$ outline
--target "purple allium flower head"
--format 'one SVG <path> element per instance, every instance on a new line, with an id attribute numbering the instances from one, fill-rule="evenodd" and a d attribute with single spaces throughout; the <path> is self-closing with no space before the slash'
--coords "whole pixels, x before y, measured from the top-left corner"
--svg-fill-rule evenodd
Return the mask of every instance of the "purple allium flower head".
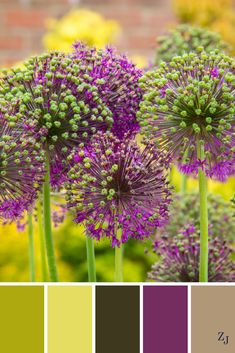
<path id="1" fill-rule="evenodd" d="M 224 181 L 230 173 L 235 149 L 235 93 L 234 89 L 235 83 L 235 76 L 234 72 L 235 64 L 233 59 L 216 51 L 210 53 L 200 52 L 185 54 L 181 57 L 176 57 L 169 63 L 161 63 L 159 69 L 146 73 L 140 80 L 141 86 L 145 93 L 138 115 L 142 129 L 142 133 L 152 137 L 156 141 L 160 148 L 166 150 L 181 166 L 181 170 L 187 173 L 197 173 L 199 167 L 203 168 L 209 177 L 215 177 Z M 203 147 L 206 156 L 202 158 L 198 151 Z M 164 88 L 165 94 L 161 94 Z"/>
<path id="2" fill-rule="evenodd" d="M 51 174 L 50 179 L 50 183 L 52 188 L 57 190 L 60 189 L 63 184 L 66 180 L 67 175 L 68 167 L 67 161 L 61 161 L 57 158 L 58 159 L 54 160 L 50 167 Z"/>
<path id="3" fill-rule="evenodd" d="M 24 221 L 23 222 L 20 218 L 18 221 L 17 219 L 16 226 L 18 232 L 22 232 L 26 230 L 25 229 L 28 224 L 28 222 Z"/>
<path id="4" fill-rule="evenodd" d="M 68 206 L 76 211 L 76 222 L 85 222 L 86 234 L 98 240 L 104 236 L 110 237 L 112 241 L 112 246 L 118 245 L 125 242 L 130 238 L 142 239 L 151 235 L 155 229 L 163 224 L 167 217 L 170 200 L 170 190 L 166 179 L 165 166 L 167 162 L 166 158 L 158 152 L 153 143 L 147 143 L 143 149 L 139 148 L 135 141 L 126 137 L 122 141 L 111 133 L 107 132 L 106 134 L 98 133 L 92 140 L 91 144 L 86 147 L 81 146 L 70 158 L 75 162 L 69 173 L 69 180 L 66 184 Z"/>
<path id="5" fill-rule="evenodd" d="M 62 224 L 64 221 L 66 216 L 67 210 L 64 206 L 60 206 L 59 209 L 57 206 L 57 208 L 52 210 L 52 221 L 55 228 L 58 228 L 60 224 Z"/>
<path id="6" fill-rule="evenodd" d="M 148 278 L 155 281 L 168 282 L 199 282 L 199 268 L 200 246 L 200 233 L 193 225 L 189 225 L 176 233 L 174 237 L 164 235 L 156 241 L 154 246 L 156 254 L 161 257 L 158 262 L 153 266 L 151 271 L 148 275 Z M 235 264 L 231 258 L 232 248 L 229 247 L 225 240 L 214 236 L 209 239 L 209 253 L 208 282 L 235 282 Z"/>
<path id="7" fill-rule="evenodd" d="M 2 118 L 0 118 L 0 199 L 0 217 L 6 221 L 12 221 L 21 217 L 24 211 L 29 209 L 34 201 L 40 184 L 43 182 L 44 158 L 43 154 L 40 150 L 41 146 L 32 138 L 27 138 L 21 133 L 13 128 L 10 128 L 7 122 Z"/>
<path id="8" fill-rule="evenodd" d="M 216 78 L 219 77 L 219 71 L 217 67 L 213 68 L 210 72 L 210 75 Z"/>
<path id="9" fill-rule="evenodd" d="M 86 72 L 68 56 L 61 53 L 54 52 L 35 57 L 24 63 L 25 68 L 13 70 L 2 78 L 3 86 L 1 92 L 2 100 L 8 101 L 9 103 L 3 113 L 8 120 L 12 124 L 20 125 L 28 135 L 32 135 L 41 142 L 45 150 L 49 151 L 52 178 L 54 185 L 59 183 L 58 175 L 64 173 L 67 167 L 66 158 L 76 144 L 82 141 L 89 141 L 90 137 L 97 131 L 105 131 L 111 127 L 113 121 L 111 112 L 105 103 L 101 98 L 98 89 L 101 83 L 91 84 L 92 77 Z"/>
<path id="10" fill-rule="evenodd" d="M 198 232 L 200 229 L 200 201 L 197 192 L 189 192 L 191 193 L 180 194 L 174 194 L 174 199 L 169 208 L 169 220 L 166 225 L 157 231 L 157 235 L 158 237 L 165 234 L 173 238 L 179 229 L 183 229 L 187 225 L 193 225 Z M 224 200 L 220 195 L 209 193 L 208 196 L 208 212 L 209 230 L 209 234 L 213 236 L 213 234 L 232 243 L 233 243 L 235 231 L 234 212 L 234 207 L 232 202 Z M 191 227 L 186 227 L 188 231 Z"/>
<path id="11" fill-rule="evenodd" d="M 138 81 L 142 74 L 142 71 L 135 66 L 125 55 L 118 54 L 114 48 L 108 47 L 105 49 L 96 50 L 95 48 L 91 48 L 79 42 L 74 44 L 74 51 L 72 55 L 73 59 L 81 66 L 82 62 L 84 72 L 89 73 L 89 80 L 92 76 L 91 84 L 97 85 L 100 94 L 102 98 L 112 112 L 114 121 L 112 129 L 113 134 L 121 138 L 127 133 L 133 132 L 134 133 L 139 130 L 139 124 L 136 118 L 136 111 L 137 111 L 142 97 L 142 93 L 138 83 Z"/>

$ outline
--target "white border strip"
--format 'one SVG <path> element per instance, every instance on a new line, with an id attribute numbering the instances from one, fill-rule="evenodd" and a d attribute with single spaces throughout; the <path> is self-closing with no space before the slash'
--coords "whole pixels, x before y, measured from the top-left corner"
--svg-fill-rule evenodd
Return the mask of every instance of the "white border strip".
<path id="1" fill-rule="evenodd" d="M 98 282 L 94 283 L 84 282 L 0 282 L 0 286 L 144 286 L 142 285 L 149 286 L 163 286 L 167 287 L 176 286 L 189 286 L 187 287 L 196 286 L 210 286 L 208 287 L 217 286 L 226 287 L 230 286 L 234 288 L 235 284 L 234 282 L 228 283 L 230 282 L 217 282 L 219 283 L 213 282 L 203 283 L 197 282 L 193 283 L 193 284 L 189 282 L 159 282 L 160 283 L 154 282 Z"/>

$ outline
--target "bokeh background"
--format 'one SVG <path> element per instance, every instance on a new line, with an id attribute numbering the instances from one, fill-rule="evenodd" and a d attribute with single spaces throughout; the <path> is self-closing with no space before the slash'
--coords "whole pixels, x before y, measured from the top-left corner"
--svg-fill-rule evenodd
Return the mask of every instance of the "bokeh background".
<path id="1" fill-rule="evenodd" d="M 85 40 L 88 44 L 92 44 L 102 47 L 107 43 L 111 42 L 121 51 L 127 54 L 140 67 L 146 66 L 153 61 L 156 45 L 156 38 L 180 22 L 186 22 L 206 27 L 221 33 L 224 39 L 229 42 L 234 54 L 235 48 L 235 14 L 232 0 L 104 0 L 0 0 L 0 67 L 8 67 L 12 65 L 21 65 L 23 60 L 34 54 L 40 53 L 46 50 L 53 49 L 68 51 L 72 42 L 76 39 Z M 87 281 L 85 238 L 82 227 L 74 225 L 71 219 L 68 215 L 62 224 L 54 228 L 54 236 L 57 255 L 60 280 L 65 281 Z M 28 260 L 28 242 L 26 229 L 18 233 L 15 225 L 0 226 L 0 281 L 29 281 Z M 125 281 L 146 281 L 146 275 L 155 259 L 151 251 L 151 241 L 139 242 L 132 240 L 125 245 L 124 275 Z M 97 273 L 98 281 L 112 281 L 114 276 L 114 252 L 107 241 L 103 241 L 96 245 Z M 209 190 L 216 194 L 220 194 L 227 200 L 231 199 L 235 190 L 235 180 L 231 177 L 226 184 L 215 182 L 209 182 Z M 40 258 L 40 244 L 36 221 L 35 224 L 35 249 L 37 264 L 37 280 L 42 281 L 42 266 Z M 178 173 L 174 170 L 172 181 L 177 191 L 180 187 L 180 178 Z M 197 183 L 190 179 L 189 189 L 197 189 Z"/>
<path id="2" fill-rule="evenodd" d="M 116 43 L 119 49 L 133 55 L 141 55 L 151 57 L 155 44 L 156 35 L 160 34 L 166 26 L 176 21 L 172 8 L 171 0 L 77 0 L 0 0 L 0 65 L 12 64 L 25 58 L 33 53 L 37 53 L 43 50 L 43 44 L 42 39 L 47 31 L 47 18 L 60 18 L 70 11 L 81 8 L 89 9 L 101 14 L 107 19 L 112 19 L 117 21 L 120 25 L 122 32 Z M 90 26 L 91 31 L 95 28 Z"/>

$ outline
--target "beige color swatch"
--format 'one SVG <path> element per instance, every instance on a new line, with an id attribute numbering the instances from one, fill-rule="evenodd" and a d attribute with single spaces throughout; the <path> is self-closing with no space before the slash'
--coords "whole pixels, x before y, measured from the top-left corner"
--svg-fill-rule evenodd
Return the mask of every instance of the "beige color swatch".
<path id="1" fill-rule="evenodd" d="M 235 286 L 215 286 L 192 286 L 192 293 L 192 353 L 235 353 Z"/>

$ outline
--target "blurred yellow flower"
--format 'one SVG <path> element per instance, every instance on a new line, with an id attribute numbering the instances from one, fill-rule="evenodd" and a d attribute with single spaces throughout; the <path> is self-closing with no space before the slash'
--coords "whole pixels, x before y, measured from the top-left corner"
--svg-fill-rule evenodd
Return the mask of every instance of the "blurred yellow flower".
<path id="1" fill-rule="evenodd" d="M 232 53 L 235 54 L 235 38 L 234 34 L 235 28 L 235 12 L 229 11 L 228 11 L 223 14 L 223 17 L 222 17 L 217 20 L 211 25 L 211 29 L 216 31 L 220 33 L 224 40 L 230 44 L 232 49 Z"/>
<path id="2" fill-rule="evenodd" d="M 221 17 L 225 11 L 226 12 L 232 10 L 233 0 L 214 0 L 216 1 L 208 0 L 174 0 L 174 7 L 180 22 L 185 22 L 193 24 L 196 24 L 204 26 L 208 26 L 209 25 Z"/>
<path id="3" fill-rule="evenodd" d="M 233 6 L 233 1 L 231 0 L 174 0 L 174 7 L 177 15 L 180 22 L 187 23 L 202 26 L 219 33 L 225 42 L 226 41 L 231 47 L 231 53 L 235 55 L 235 38 L 234 34 L 235 28 L 235 12 Z"/>
<path id="4" fill-rule="evenodd" d="M 95 46 L 101 48 L 107 44 L 112 43 L 116 40 L 120 32 L 120 26 L 115 20 L 106 20 L 101 14 L 85 9 L 81 9 L 79 10 L 72 10 L 60 19 L 59 20 L 53 19 L 49 19 L 47 22 L 47 29 L 48 31 L 43 38 L 44 47 L 48 50 L 59 50 L 67 52 L 71 51 L 71 46 L 73 42 L 77 40 L 82 41 L 91 46 Z"/>

